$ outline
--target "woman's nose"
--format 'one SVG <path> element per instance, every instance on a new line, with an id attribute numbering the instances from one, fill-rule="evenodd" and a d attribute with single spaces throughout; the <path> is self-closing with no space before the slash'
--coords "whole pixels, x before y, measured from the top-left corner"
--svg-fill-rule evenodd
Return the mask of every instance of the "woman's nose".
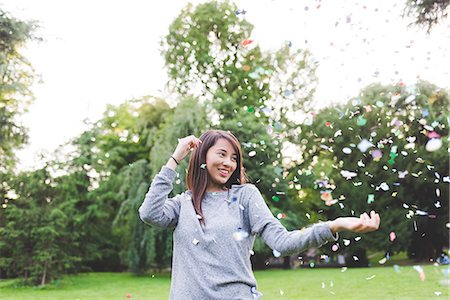
<path id="1" fill-rule="evenodd" d="M 231 159 L 232 158 L 226 158 L 228 157 L 224 158 L 223 163 L 224 165 L 229 166 L 230 166 L 232 162 Z"/>

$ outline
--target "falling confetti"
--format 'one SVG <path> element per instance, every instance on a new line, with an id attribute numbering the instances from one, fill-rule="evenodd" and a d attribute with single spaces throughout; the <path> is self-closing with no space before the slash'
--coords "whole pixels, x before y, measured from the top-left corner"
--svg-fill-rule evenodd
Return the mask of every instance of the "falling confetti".
<path id="1" fill-rule="evenodd" d="M 390 236 L 390 241 L 392 242 L 396 239 L 396 235 L 395 232 L 390 232 L 389 238 Z"/>
<path id="2" fill-rule="evenodd" d="M 196 245 L 199 243 L 199 240 L 198 240 L 194 238 L 192 241 L 193 244 Z"/>
<path id="3" fill-rule="evenodd" d="M 254 41 L 250 39 L 246 39 L 242 41 L 241 44 L 243 47 L 247 47 L 249 45 Z"/>
<path id="4" fill-rule="evenodd" d="M 274 257 L 276 257 L 277 258 L 281 256 L 281 253 L 274 249 L 273 248 L 273 252 L 272 250 Z"/>
<path id="5" fill-rule="evenodd" d="M 359 146 L 357 146 L 360 151 L 364 153 L 365 151 L 366 153 L 367 149 L 375 145 L 372 144 L 372 143 L 365 139 L 364 139 L 357 145 Z"/>
<path id="6" fill-rule="evenodd" d="M 238 228 L 238 230 L 234 232 L 233 233 L 233 239 L 237 241 L 241 241 L 245 239 L 249 236 L 248 232 L 245 231 L 240 228 Z"/>
<path id="7" fill-rule="evenodd" d="M 348 180 L 358 175 L 357 174 L 357 173 L 345 170 L 341 170 L 340 173 L 346 180 Z"/>
<path id="8" fill-rule="evenodd" d="M 280 219 L 286 218 L 286 215 L 283 213 L 278 213 L 277 218 Z"/>
<path id="9" fill-rule="evenodd" d="M 426 145 L 425 148 L 427 151 L 432 152 L 439 150 L 442 146 L 442 140 L 439 138 L 433 138 L 429 140 Z"/>
<path id="10" fill-rule="evenodd" d="M 358 126 L 362 126 L 366 125 L 367 121 L 368 120 L 361 116 L 358 116 L 357 120 L 357 124 Z"/>
<path id="11" fill-rule="evenodd" d="M 343 153 L 347 154 L 351 154 L 352 152 L 352 151 L 349 147 L 345 147 L 342 149 Z"/>
<path id="12" fill-rule="evenodd" d="M 425 274 L 425 273 L 422 267 L 417 265 L 413 266 L 413 268 L 419 273 L 419 277 L 421 281 L 424 281 L 426 277 Z"/>
<path id="13" fill-rule="evenodd" d="M 371 154 L 374 160 L 375 161 L 379 161 L 381 159 L 382 155 L 382 151 L 378 149 L 376 149 L 372 151 Z"/>

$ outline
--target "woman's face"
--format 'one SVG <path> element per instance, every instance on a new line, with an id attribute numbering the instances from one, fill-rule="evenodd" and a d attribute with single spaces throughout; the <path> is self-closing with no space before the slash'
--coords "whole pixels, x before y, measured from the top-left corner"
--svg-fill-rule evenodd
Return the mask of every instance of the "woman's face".
<path id="1" fill-rule="evenodd" d="M 206 166 L 207 170 L 210 180 L 210 182 L 207 188 L 208 191 L 220 191 L 225 184 L 230 178 L 233 173 L 237 167 L 237 157 L 238 155 L 235 151 L 231 143 L 227 140 L 223 138 L 219 138 L 216 142 L 208 151 L 206 155 Z"/>

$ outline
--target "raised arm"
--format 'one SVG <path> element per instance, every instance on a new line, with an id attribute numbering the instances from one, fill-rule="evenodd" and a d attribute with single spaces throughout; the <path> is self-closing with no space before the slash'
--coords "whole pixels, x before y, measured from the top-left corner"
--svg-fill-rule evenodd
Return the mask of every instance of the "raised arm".
<path id="1" fill-rule="evenodd" d="M 176 149 L 173 154 L 169 159 L 167 163 L 155 177 L 143 202 L 139 209 L 139 215 L 142 221 L 148 224 L 157 225 L 163 227 L 169 227 L 177 225 L 180 209 L 180 197 L 179 195 L 173 198 L 167 198 L 173 188 L 173 182 L 176 176 L 175 168 L 184 157 L 189 153 L 190 149 L 196 148 L 201 141 L 193 136 L 189 136 L 182 139 L 180 139 Z"/>

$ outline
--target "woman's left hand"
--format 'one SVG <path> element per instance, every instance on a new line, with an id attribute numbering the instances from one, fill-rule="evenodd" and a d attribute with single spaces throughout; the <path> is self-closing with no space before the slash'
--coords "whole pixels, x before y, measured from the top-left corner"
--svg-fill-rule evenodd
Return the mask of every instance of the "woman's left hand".
<path id="1" fill-rule="evenodd" d="M 379 214 L 374 211 L 370 211 L 370 216 L 366 213 L 361 214 L 359 218 L 355 217 L 340 217 L 334 220 L 329 222 L 330 227 L 333 233 L 333 234 L 340 231 L 350 231 L 360 233 L 364 233 L 374 231 L 378 229 L 380 222 L 380 218 Z"/>

